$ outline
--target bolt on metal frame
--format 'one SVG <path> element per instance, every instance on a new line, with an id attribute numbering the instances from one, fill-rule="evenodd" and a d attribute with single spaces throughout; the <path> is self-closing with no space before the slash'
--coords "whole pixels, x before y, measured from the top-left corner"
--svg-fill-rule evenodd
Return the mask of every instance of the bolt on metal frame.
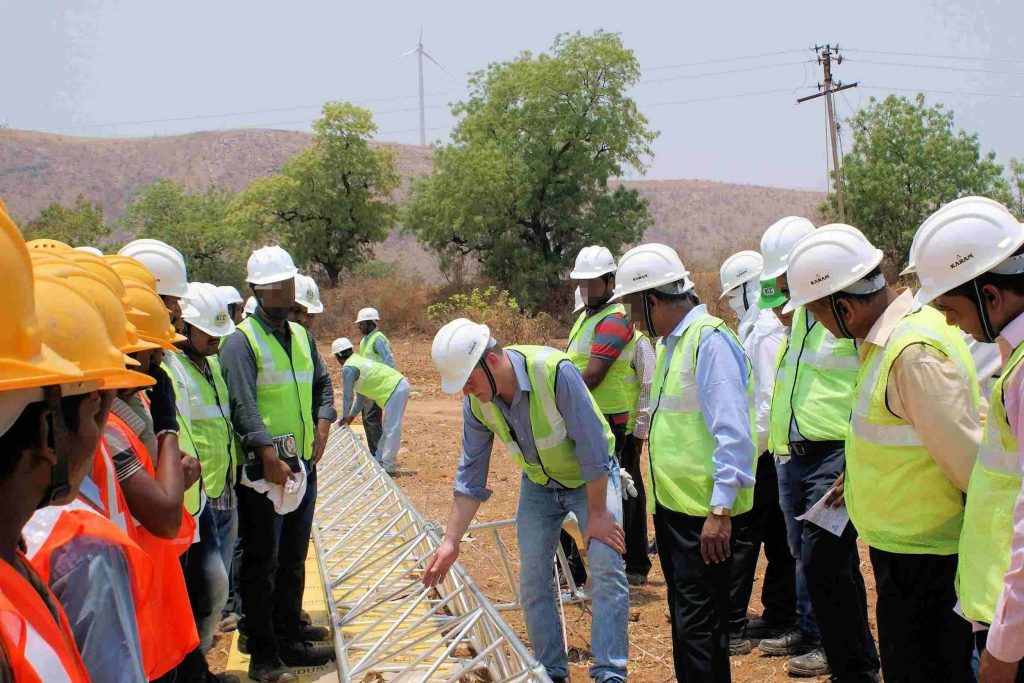
<path id="1" fill-rule="evenodd" d="M 333 428 L 319 467 L 318 500 L 314 516 L 313 537 L 333 633 L 340 680 L 356 682 L 374 674 L 390 681 L 434 681 L 487 680 L 497 682 L 550 682 L 545 671 L 458 562 L 452 567 L 444 581 L 435 588 L 425 588 L 420 581 L 425 565 L 441 541 L 436 526 L 426 521 L 349 428 Z"/>

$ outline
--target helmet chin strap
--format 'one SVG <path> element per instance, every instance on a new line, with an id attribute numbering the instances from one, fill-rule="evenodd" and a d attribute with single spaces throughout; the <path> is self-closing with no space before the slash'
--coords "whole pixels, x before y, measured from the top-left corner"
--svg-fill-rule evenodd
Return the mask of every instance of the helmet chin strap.
<path id="1" fill-rule="evenodd" d="M 67 452 L 69 440 L 69 434 L 65 420 L 61 402 L 61 391 L 59 386 L 48 386 L 43 389 L 44 399 L 50 411 L 49 425 L 56 462 L 51 472 L 50 484 L 36 508 L 41 509 L 66 496 L 70 492 L 71 488 L 69 477 L 69 456 Z M 46 448 L 47 443 L 40 446 Z"/>
<path id="2" fill-rule="evenodd" d="M 477 363 L 483 371 L 489 383 L 492 394 L 491 400 L 498 396 L 498 393 L 495 379 L 492 372 L 485 362 L 487 351 L 485 350 L 484 354 Z"/>
<path id="3" fill-rule="evenodd" d="M 828 298 L 832 312 L 837 323 L 844 338 L 854 339 L 855 337 L 849 330 L 842 317 L 836 301 L 835 295 L 830 295 Z"/>
<path id="4" fill-rule="evenodd" d="M 973 289 L 971 298 L 977 310 L 986 342 L 991 343 L 995 343 L 998 334 L 994 329 L 985 307 L 984 302 L 977 278 L 972 281 Z"/>
<path id="5" fill-rule="evenodd" d="M 643 309 L 645 324 L 652 338 L 656 338 L 658 336 L 656 332 L 651 312 L 651 308 L 649 300 L 649 295 L 646 291 L 642 293 Z"/>

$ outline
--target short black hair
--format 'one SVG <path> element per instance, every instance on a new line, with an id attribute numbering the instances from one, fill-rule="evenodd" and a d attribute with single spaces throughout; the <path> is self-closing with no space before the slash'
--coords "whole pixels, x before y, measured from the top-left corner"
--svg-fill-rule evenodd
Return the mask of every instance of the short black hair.
<path id="1" fill-rule="evenodd" d="M 885 286 L 874 292 L 866 294 L 857 294 L 844 291 L 837 292 L 834 296 L 837 299 L 845 298 L 863 304 L 867 304 L 885 292 L 886 288 Z M 880 264 L 861 279 L 870 280 L 882 275 L 882 268 Z"/>
<path id="2" fill-rule="evenodd" d="M 12 475 L 24 451 L 38 448 L 42 445 L 38 443 L 39 429 L 39 416 L 47 410 L 46 404 L 40 401 L 28 405 L 14 423 L 4 434 L 0 435 L 0 480 L 5 480 Z"/>

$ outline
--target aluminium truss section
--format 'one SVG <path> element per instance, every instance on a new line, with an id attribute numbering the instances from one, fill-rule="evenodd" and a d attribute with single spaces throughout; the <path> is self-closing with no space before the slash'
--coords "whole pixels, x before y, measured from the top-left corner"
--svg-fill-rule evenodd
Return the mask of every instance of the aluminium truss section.
<path id="1" fill-rule="evenodd" d="M 535 682 L 551 680 L 458 562 L 454 565 L 445 580 L 435 588 L 425 588 L 420 580 L 426 564 L 441 541 L 436 529 L 424 519 L 350 429 L 338 427 L 331 432 L 319 470 L 318 499 L 314 521 L 313 537 L 323 581 L 341 680 Z"/>

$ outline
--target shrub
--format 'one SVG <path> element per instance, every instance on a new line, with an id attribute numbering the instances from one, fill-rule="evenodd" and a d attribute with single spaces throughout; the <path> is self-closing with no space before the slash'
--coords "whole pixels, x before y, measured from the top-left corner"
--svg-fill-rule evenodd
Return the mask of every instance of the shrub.
<path id="1" fill-rule="evenodd" d="M 558 335 L 559 323 L 546 313 L 531 315 L 522 312 L 517 301 L 505 290 L 500 290 L 494 285 L 483 288 L 476 287 L 466 293 L 455 293 L 427 308 L 426 315 L 438 327 L 455 318 L 464 317 L 489 326 L 493 336 L 504 344 L 546 344 Z"/>
<path id="2" fill-rule="evenodd" d="M 314 325 L 314 335 L 322 342 L 342 336 L 353 338 L 358 336 L 354 321 L 360 308 L 377 307 L 382 319 L 381 326 L 389 334 L 421 334 L 430 332 L 436 327 L 426 318 L 426 311 L 434 293 L 434 289 L 418 278 L 407 276 L 391 275 L 386 277 L 353 277 L 345 279 L 341 285 L 332 289 L 321 284 L 321 296 L 325 309 Z"/>

